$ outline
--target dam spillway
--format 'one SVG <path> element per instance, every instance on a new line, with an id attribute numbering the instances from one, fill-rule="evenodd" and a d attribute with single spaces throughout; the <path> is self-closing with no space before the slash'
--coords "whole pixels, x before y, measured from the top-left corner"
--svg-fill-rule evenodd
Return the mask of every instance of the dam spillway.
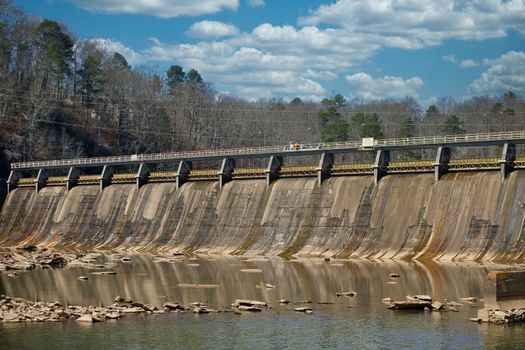
<path id="1" fill-rule="evenodd" d="M 488 171 L 447 173 L 437 181 L 433 173 L 387 175 L 376 184 L 372 176 L 347 176 L 331 177 L 320 183 L 314 178 L 286 178 L 273 181 L 269 187 L 264 179 L 233 180 L 221 186 L 217 181 L 188 182 L 179 188 L 174 182 L 150 183 L 138 187 L 133 184 L 114 184 L 101 191 L 98 185 L 77 186 L 69 190 L 63 186 L 49 186 L 36 191 L 32 188 L 17 188 L 11 191 L 2 209 L 0 220 L 2 246 L 37 245 L 87 249 L 121 249 L 178 251 L 215 254 L 268 255 L 382 259 L 429 259 L 449 261 L 485 261 L 505 263 L 524 263 L 525 171 L 515 170 L 502 182 L 500 172 Z"/>

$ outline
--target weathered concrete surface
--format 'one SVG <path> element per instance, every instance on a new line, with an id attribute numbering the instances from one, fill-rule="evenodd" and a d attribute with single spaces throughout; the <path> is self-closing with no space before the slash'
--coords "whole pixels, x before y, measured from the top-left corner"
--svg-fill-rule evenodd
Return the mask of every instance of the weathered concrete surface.
<path id="1" fill-rule="evenodd" d="M 525 271 L 494 271 L 489 273 L 485 286 L 485 309 L 496 309 L 503 310 L 517 308 L 525 308 Z"/>
<path id="2" fill-rule="evenodd" d="M 0 245 L 37 244 L 74 247 L 179 250 L 226 254 L 248 254 L 355 257 L 468 261 L 521 262 L 525 260 L 525 239 L 522 234 L 525 211 L 522 207 L 525 195 L 525 172 L 515 171 L 502 184 L 499 172 L 455 173 L 445 175 L 435 184 L 433 174 L 388 175 L 375 186 L 372 176 L 330 177 L 319 186 L 315 178 L 279 179 L 267 187 L 265 180 L 240 180 L 227 183 L 220 190 L 218 182 L 187 182 L 178 191 L 174 183 L 146 184 L 139 189 L 133 184 L 111 185 L 100 192 L 98 186 L 78 186 L 67 192 L 64 187 L 45 187 L 37 195 L 33 189 L 15 189 L 8 198 L 0 215 Z"/>

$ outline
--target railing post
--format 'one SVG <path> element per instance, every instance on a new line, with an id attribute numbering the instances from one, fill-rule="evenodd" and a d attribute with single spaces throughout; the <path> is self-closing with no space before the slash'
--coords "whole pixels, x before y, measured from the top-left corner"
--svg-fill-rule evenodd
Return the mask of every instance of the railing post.
<path id="1" fill-rule="evenodd" d="M 222 161 L 221 166 L 219 172 L 219 180 L 220 188 L 222 189 L 225 183 L 231 180 L 233 171 L 235 167 L 236 163 L 235 164 L 235 159 L 231 158 L 224 158 Z"/>
<path id="2" fill-rule="evenodd" d="M 37 177 L 35 181 L 35 189 L 37 193 L 44 187 L 45 187 L 48 176 L 48 171 L 45 169 L 39 169 Z"/>
<path id="3" fill-rule="evenodd" d="M 439 181 L 439 180 L 444 174 L 448 172 L 450 159 L 451 155 L 450 147 L 444 147 L 442 146 L 438 148 L 435 162 L 433 163 L 435 178 L 435 182 Z"/>
<path id="4" fill-rule="evenodd" d="M 78 185 L 78 180 L 80 173 L 79 169 L 76 167 L 71 167 L 68 172 L 66 183 L 67 187 L 68 192 L 69 191 L 74 187 Z"/>
<path id="5" fill-rule="evenodd" d="M 500 164 L 501 170 L 501 178 L 503 182 L 508 174 L 514 170 L 514 162 L 516 159 L 516 148 L 515 144 L 505 143 L 503 147 L 502 156 L 498 163 Z"/>
<path id="6" fill-rule="evenodd" d="M 385 176 L 387 175 L 387 167 L 389 163 L 390 159 L 390 151 L 388 150 L 378 150 L 376 154 L 375 161 L 373 166 L 374 174 L 374 183 L 377 185 L 380 179 Z"/>
<path id="7" fill-rule="evenodd" d="M 318 168 L 316 169 L 317 173 L 318 183 L 320 187 L 322 183 L 326 178 L 327 178 L 331 176 L 331 169 L 334 163 L 334 154 L 332 153 L 322 153 Z"/>
<path id="8" fill-rule="evenodd" d="M 113 170 L 110 166 L 106 165 L 104 165 L 102 172 L 99 179 L 100 179 L 100 188 L 101 192 L 105 188 L 111 184 L 111 182 L 113 174 Z"/>
<path id="9" fill-rule="evenodd" d="M 267 167 L 265 171 L 266 175 L 266 178 L 267 186 L 270 186 L 271 183 L 276 180 L 280 177 L 280 171 L 283 164 L 283 158 L 280 156 L 271 156 Z"/>
<path id="10" fill-rule="evenodd" d="M 137 186 L 137 190 L 139 189 L 148 182 L 148 179 L 150 171 L 149 170 L 147 164 L 141 162 L 137 173 L 135 177 Z"/>
<path id="11" fill-rule="evenodd" d="M 7 193 L 9 196 L 9 193 L 15 189 L 17 187 L 18 181 L 21 176 L 21 172 L 16 170 L 11 170 L 8 178 L 7 185 Z"/>
<path id="12" fill-rule="evenodd" d="M 192 168 L 192 162 L 190 161 L 180 161 L 179 164 L 176 176 L 176 186 L 178 190 L 182 185 L 188 181 L 188 177 L 190 172 Z"/>

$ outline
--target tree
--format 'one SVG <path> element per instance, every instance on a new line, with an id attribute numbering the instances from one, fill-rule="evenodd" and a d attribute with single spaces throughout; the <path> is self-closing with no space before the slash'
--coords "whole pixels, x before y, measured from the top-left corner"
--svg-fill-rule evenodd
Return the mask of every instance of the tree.
<path id="1" fill-rule="evenodd" d="M 416 131 L 414 120 L 410 117 L 406 117 L 403 121 L 400 126 L 397 137 L 402 138 L 406 138 L 415 137 Z M 417 158 L 415 159 L 421 158 L 419 153 L 417 153 L 412 150 L 406 151 L 400 151 L 400 159 L 412 159 Z"/>
<path id="2" fill-rule="evenodd" d="M 103 79 L 103 73 L 101 65 L 101 59 L 100 55 L 94 54 L 89 54 L 82 65 L 82 67 L 78 72 L 80 79 L 81 88 L 83 92 L 86 105 L 90 106 L 93 102 L 95 97 L 102 91 L 104 82 Z"/>
<path id="3" fill-rule="evenodd" d="M 348 140 L 348 130 L 349 124 L 338 111 L 338 107 L 343 105 L 346 101 L 342 95 L 336 95 L 333 100 L 325 99 L 321 103 L 324 108 L 317 113 L 322 126 L 322 138 L 323 142 L 329 142 L 344 141 Z"/>
<path id="4" fill-rule="evenodd" d="M 347 102 L 345 98 L 345 97 L 340 94 L 336 94 L 333 98 L 332 100 L 332 104 L 336 107 L 338 108 L 342 107 L 347 104 L 345 103 Z"/>
<path id="5" fill-rule="evenodd" d="M 322 136 L 323 142 L 331 142 L 344 141 L 348 140 L 348 129 L 349 125 L 348 122 L 339 116 L 330 120 L 325 126 L 323 132 Z"/>
<path id="6" fill-rule="evenodd" d="M 69 66 L 73 59 L 73 40 L 65 33 L 56 21 L 45 20 L 40 23 L 36 29 L 36 39 L 35 44 L 41 51 L 40 60 L 41 58 L 40 67 L 43 73 L 42 82 L 42 88 L 46 89 L 48 83 L 50 78 L 55 80 L 58 91 L 59 91 L 61 83 L 65 76 L 70 73 Z"/>
<path id="7" fill-rule="evenodd" d="M 120 54 L 121 53 L 115 52 L 111 60 L 111 64 L 112 68 L 119 70 L 127 70 L 131 69 L 131 67 L 125 57 Z"/>
<path id="8" fill-rule="evenodd" d="M 428 118 L 434 118 L 439 116 L 440 114 L 439 110 L 438 109 L 435 105 L 430 105 L 426 111 L 425 113 L 425 117 Z"/>
<path id="9" fill-rule="evenodd" d="M 166 73 L 167 79 L 167 83 L 170 88 L 172 88 L 178 84 L 184 82 L 186 79 L 186 73 L 184 72 L 182 67 L 178 65 L 171 65 L 169 69 L 168 69 Z"/>
<path id="10" fill-rule="evenodd" d="M 199 83 L 203 81 L 203 80 L 201 76 L 197 70 L 193 69 L 192 69 L 188 72 L 187 77 L 187 78 L 190 82 L 191 81 Z"/>
<path id="11" fill-rule="evenodd" d="M 415 125 L 413 119 L 409 117 L 405 118 L 407 119 L 404 119 L 400 126 L 399 132 L 398 133 L 398 137 L 403 138 L 407 138 L 416 136 L 415 135 Z"/>
<path id="12" fill-rule="evenodd" d="M 363 113 L 357 113 L 352 116 L 352 123 L 358 127 L 359 131 L 359 136 L 362 138 L 368 137 L 372 137 L 378 139 L 384 138 L 384 135 L 381 129 L 381 124 L 377 115 L 377 114 L 368 115 Z"/>
<path id="13" fill-rule="evenodd" d="M 503 98 L 505 100 L 514 100 L 518 99 L 518 95 L 514 92 L 510 90 L 509 90 L 504 93 Z"/>
<path id="14" fill-rule="evenodd" d="M 446 135 L 463 134 L 466 132 L 463 128 L 463 121 L 459 119 L 456 115 L 450 115 L 445 119 L 443 129 L 443 133 Z"/>

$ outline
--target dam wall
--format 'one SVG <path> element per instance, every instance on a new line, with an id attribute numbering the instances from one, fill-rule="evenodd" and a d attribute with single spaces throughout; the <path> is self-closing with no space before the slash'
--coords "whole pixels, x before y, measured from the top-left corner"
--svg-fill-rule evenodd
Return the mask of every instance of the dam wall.
<path id="1" fill-rule="evenodd" d="M 386 176 L 377 185 L 371 176 L 341 176 L 329 178 L 320 184 L 315 178 L 287 178 L 274 181 L 269 187 L 263 179 L 235 180 L 224 184 L 222 189 L 217 181 L 190 181 L 179 188 L 172 182 L 146 184 L 139 188 L 133 184 L 114 184 L 101 191 L 98 185 L 76 186 L 69 191 L 63 186 L 47 186 L 37 192 L 32 188 L 16 188 L 9 194 L 0 214 L 0 246 L 37 245 L 85 249 L 118 249 L 176 251 L 216 254 L 267 255 L 384 259 L 411 259 L 449 261 L 486 261 L 502 263 L 524 263 L 525 241 L 523 225 L 525 217 L 525 171 L 513 171 L 503 182 L 499 172 L 491 171 L 447 173 L 436 182 L 434 174 L 394 174 Z"/>

